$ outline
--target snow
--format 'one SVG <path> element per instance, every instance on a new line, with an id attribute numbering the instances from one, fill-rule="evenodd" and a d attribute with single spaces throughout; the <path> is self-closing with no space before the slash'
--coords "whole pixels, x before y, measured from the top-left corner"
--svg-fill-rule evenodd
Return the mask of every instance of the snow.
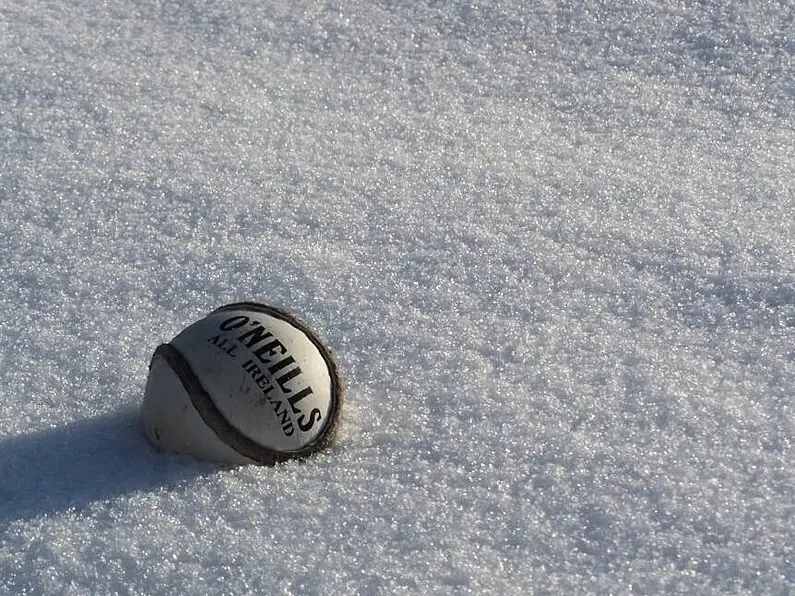
<path id="1" fill-rule="evenodd" d="M 795 592 L 795 185 L 795 10 L 787 3 L 423 2 L 124 1 L 9 2 L 0 7 L 0 585 L 0 594 L 787 594 Z M 342 431 L 335 447 L 308 460 L 272 468 L 228 468 L 151 450 L 137 418 L 153 348 L 219 305 L 239 300 L 257 300 L 290 308 L 311 322 L 335 350 L 348 383 Z"/>

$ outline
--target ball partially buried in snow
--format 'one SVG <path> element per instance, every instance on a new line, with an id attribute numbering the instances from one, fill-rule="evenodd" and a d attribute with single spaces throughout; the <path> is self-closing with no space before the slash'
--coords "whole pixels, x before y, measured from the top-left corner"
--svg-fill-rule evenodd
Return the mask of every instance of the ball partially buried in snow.
<path id="1" fill-rule="evenodd" d="M 270 465 L 293 458 L 302 458 L 325 447 L 332 441 L 339 424 L 343 395 L 337 365 L 332 353 L 307 325 L 283 309 L 256 303 L 244 302 L 223 306 L 186 328 L 168 343 L 159 346 L 152 357 L 142 408 L 143 423 L 147 439 L 158 449 L 190 454 L 200 459 L 235 464 L 257 464 Z"/>

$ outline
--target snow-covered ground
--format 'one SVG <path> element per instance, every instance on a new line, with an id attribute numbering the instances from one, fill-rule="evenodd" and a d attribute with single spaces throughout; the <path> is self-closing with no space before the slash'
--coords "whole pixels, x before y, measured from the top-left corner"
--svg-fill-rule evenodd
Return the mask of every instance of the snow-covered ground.
<path id="1" fill-rule="evenodd" d="M 6 0 L 0 9 L 0 595 L 41 594 L 793 594 L 795 587 L 795 10 L 790 2 L 459 2 L 350 0 L 346 2 Z M 239 299 L 288 306 L 310 321 L 336 350 L 349 388 L 341 435 L 334 448 L 300 464 L 229 469 L 150 449 L 137 416 L 153 348 L 217 306 Z"/>

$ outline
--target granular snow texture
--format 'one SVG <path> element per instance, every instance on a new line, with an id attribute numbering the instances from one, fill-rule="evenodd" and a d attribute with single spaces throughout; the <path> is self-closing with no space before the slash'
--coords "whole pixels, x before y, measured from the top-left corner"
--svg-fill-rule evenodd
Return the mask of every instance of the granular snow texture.
<path id="1" fill-rule="evenodd" d="M 56 0 L 45 4 L 9 0 L 0 14 L 0 594 L 654 594 L 793 594 L 795 578 L 795 8 L 787 2 L 459 2 L 353 0 L 346 2 Z M 336 446 L 303 462 L 271 467 L 228 468 L 151 450 L 137 416 L 154 347 L 221 304 L 251 299 L 293 309 L 310 322 L 335 350 L 347 380 L 348 400 Z"/>

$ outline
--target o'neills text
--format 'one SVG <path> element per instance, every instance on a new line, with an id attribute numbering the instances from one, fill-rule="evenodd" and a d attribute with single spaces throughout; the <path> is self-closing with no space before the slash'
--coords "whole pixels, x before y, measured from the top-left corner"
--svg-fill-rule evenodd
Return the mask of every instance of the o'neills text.
<path id="1" fill-rule="evenodd" d="M 314 408 L 307 414 L 301 410 L 299 403 L 314 392 L 307 382 L 300 367 L 281 342 L 257 320 L 245 315 L 237 315 L 221 321 L 219 328 L 223 333 L 212 336 L 207 340 L 230 357 L 236 359 L 241 356 L 241 367 L 251 378 L 262 393 L 263 398 L 272 406 L 286 436 L 294 434 L 294 423 L 303 432 L 309 431 L 322 417 L 320 409 Z M 226 333 L 237 330 L 237 335 L 231 337 Z M 275 393 L 277 386 L 280 391 Z"/>

